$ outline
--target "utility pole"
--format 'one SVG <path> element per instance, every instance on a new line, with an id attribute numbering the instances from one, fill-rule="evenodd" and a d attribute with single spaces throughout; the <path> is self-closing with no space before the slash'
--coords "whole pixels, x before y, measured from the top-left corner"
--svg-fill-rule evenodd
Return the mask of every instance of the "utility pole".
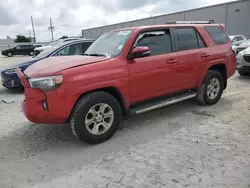
<path id="1" fill-rule="evenodd" d="M 29 28 L 29 36 L 32 43 L 32 41 L 31 30 Z"/>
<path id="2" fill-rule="evenodd" d="M 48 29 L 49 30 L 51 31 L 52 42 L 54 42 L 54 38 L 53 34 L 54 26 L 53 27 L 51 16 L 50 18 L 50 25 Z"/>
<path id="3" fill-rule="evenodd" d="M 31 22 L 33 30 L 34 40 L 34 42 L 36 42 L 36 38 L 34 26 L 33 19 L 31 15 Z"/>

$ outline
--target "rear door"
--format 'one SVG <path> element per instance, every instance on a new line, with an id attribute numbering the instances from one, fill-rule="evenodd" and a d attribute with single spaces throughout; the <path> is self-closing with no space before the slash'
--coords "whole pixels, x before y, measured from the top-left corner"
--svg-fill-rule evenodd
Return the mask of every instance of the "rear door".
<path id="1" fill-rule="evenodd" d="M 131 99 L 132 103 L 163 95 L 171 92 L 175 90 L 178 85 L 178 76 L 175 71 L 177 60 L 177 54 L 173 50 L 173 45 L 172 41 L 171 32 L 169 28 L 165 28 L 157 30 L 148 30 L 140 33 L 135 39 L 133 48 L 139 46 L 145 46 L 150 48 L 151 54 L 149 57 L 145 57 L 131 60 L 127 60 L 130 79 L 130 83 Z"/>
<path id="2" fill-rule="evenodd" d="M 202 61 L 206 61 L 206 58 L 210 55 L 208 54 L 207 53 L 207 48 L 201 36 L 197 30 L 193 27 L 178 27 L 174 28 L 176 43 L 178 54 L 178 68 L 179 90 L 191 89 L 196 87 L 199 76 L 198 69 Z"/>

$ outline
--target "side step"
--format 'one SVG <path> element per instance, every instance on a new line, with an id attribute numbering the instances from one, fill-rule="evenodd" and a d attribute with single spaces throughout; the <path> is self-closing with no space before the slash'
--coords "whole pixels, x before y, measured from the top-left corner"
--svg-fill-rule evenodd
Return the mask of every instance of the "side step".
<path id="1" fill-rule="evenodd" d="M 128 114 L 132 116 L 140 114 L 153 110 L 167 106 L 180 102 L 186 100 L 193 98 L 196 96 L 197 92 L 188 92 L 183 94 L 177 95 L 167 98 L 164 99 L 156 102 L 150 102 L 142 105 L 136 106 L 135 107 L 130 109 Z"/>

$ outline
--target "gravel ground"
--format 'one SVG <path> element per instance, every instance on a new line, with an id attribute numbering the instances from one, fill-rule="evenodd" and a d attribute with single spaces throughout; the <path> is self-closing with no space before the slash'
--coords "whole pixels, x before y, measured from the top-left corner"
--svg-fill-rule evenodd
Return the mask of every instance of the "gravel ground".
<path id="1" fill-rule="evenodd" d="M 190 187 L 201 187 L 250 188 L 250 182 L 250 115 L 250 103 L 248 99 L 250 95 L 250 77 L 241 77 L 237 74 L 229 80 L 228 88 L 219 103 L 213 106 L 207 107 L 199 106 L 192 100 L 161 109 L 132 118 L 124 120 L 120 130 L 107 142 L 93 146 L 86 145 L 75 139 L 67 125 L 38 125 L 30 123 L 22 114 L 19 103 L 23 97 L 23 93 L 11 92 L 1 87 L 0 94 L 0 187 L 41 188 L 88 187 L 113 188 L 139 188 L 143 187 L 154 188 L 169 187 L 173 188 Z M 9 58 L 0 57 L 0 69 L 12 63 L 19 61 L 25 57 Z"/>

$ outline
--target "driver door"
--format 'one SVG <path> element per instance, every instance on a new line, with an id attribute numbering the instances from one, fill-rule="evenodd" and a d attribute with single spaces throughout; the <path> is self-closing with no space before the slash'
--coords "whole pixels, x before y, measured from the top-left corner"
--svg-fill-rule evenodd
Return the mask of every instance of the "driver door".
<path id="1" fill-rule="evenodd" d="M 150 48 L 151 54 L 149 57 L 145 57 L 131 60 L 127 60 L 128 67 L 130 80 L 131 102 L 134 103 L 166 94 L 175 91 L 178 86 L 178 75 L 176 71 L 176 67 L 175 63 L 178 61 L 176 52 L 173 52 L 173 48 L 170 29 L 166 28 L 161 30 L 153 31 L 147 31 L 142 33 L 136 38 L 134 47 L 141 46 L 145 46 Z"/>

